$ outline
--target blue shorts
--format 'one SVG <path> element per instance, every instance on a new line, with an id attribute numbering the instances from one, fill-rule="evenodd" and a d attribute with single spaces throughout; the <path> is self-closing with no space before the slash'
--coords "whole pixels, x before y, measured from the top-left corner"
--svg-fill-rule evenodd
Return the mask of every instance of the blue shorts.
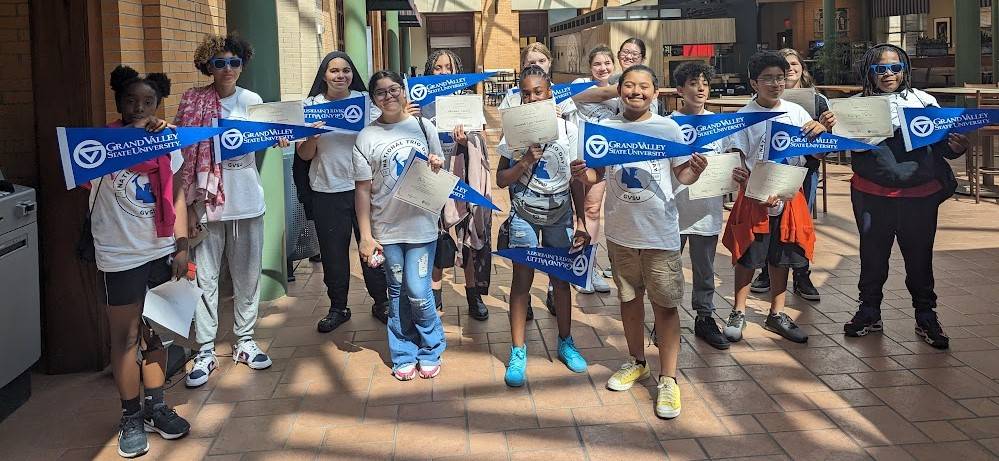
<path id="1" fill-rule="evenodd" d="M 573 213 L 567 212 L 561 220 L 551 225 L 535 225 L 517 215 L 511 210 L 509 248 L 535 248 L 539 247 L 552 248 L 571 248 L 573 228 Z"/>

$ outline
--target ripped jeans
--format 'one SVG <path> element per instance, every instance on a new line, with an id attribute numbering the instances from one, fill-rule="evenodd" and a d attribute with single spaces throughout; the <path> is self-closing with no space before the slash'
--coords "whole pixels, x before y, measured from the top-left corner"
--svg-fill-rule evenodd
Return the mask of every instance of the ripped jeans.
<path id="1" fill-rule="evenodd" d="M 399 244 L 387 244 L 383 246 L 389 300 L 388 343 L 394 369 L 406 364 L 415 363 L 426 366 L 439 364 L 441 355 L 446 346 L 442 323 L 436 311 L 431 285 L 431 277 L 437 240 L 428 243 L 416 244 L 403 243 Z"/>

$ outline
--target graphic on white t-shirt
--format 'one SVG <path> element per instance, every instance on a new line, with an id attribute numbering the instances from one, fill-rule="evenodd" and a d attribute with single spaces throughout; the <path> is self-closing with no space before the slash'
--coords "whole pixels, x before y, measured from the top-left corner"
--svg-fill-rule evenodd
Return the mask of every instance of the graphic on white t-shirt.
<path id="1" fill-rule="evenodd" d="M 255 155 L 251 153 L 245 155 L 224 160 L 222 163 L 223 170 L 238 170 L 255 167 Z"/>
<path id="2" fill-rule="evenodd" d="M 555 143 L 548 145 L 544 152 L 544 156 L 535 164 L 532 182 L 535 189 L 548 192 L 554 192 L 558 188 L 568 182 L 570 173 L 569 170 L 567 157 L 568 153 L 563 145 Z"/>
<path id="3" fill-rule="evenodd" d="M 379 167 L 381 174 L 385 179 L 385 185 L 391 189 L 395 184 L 405 167 L 405 163 L 409 158 L 413 149 L 423 152 L 426 150 L 426 145 L 417 139 L 410 138 L 406 138 L 395 141 L 385 148 L 385 153 L 381 158 Z"/>
<path id="4" fill-rule="evenodd" d="M 130 215 L 141 218 L 153 218 L 156 201 L 152 188 L 147 176 L 130 170 L 116 172 L 113 178 L 114 193 L 117 204 L 124 211 Z"/>
<path id="5" fill-rule="evenodd" d="M 613 191 L 619 200 L 629 203 L 641 203 L 653 198 L 656 194 L 655 185 L 661 181 L 663 172 L 661 162 L 642 161 L 630 164 L 626 166 L 614 169 L 613 173 L 615 181 L 611 181 L 615 187 Z"/>

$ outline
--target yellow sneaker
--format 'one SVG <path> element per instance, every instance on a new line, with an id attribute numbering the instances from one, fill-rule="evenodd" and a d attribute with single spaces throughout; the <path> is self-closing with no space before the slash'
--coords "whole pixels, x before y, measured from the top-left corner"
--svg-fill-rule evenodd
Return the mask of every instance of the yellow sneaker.
<path id="1" fill-rule="evenodd" d="M 616 391 L 625 391 L 631 388 L 635 382 L 650 377 L 650 372 L 647 364 L 643 365 L 638 364 L 633 357 L 628 362 L 622 365 L 619 370 L 612 375 L 609 379 L 606 386 L 608 389 Z"/>
<path id="2" fill-rule="evenodd" d="M 670 419 L 675 418 L 680 415 L 681 407 L 680 389 L 674 378 L 666 377 L 661 377 L 658 386 L 658 393 L 656 401 L 655 412 L 659 418 Z"/>

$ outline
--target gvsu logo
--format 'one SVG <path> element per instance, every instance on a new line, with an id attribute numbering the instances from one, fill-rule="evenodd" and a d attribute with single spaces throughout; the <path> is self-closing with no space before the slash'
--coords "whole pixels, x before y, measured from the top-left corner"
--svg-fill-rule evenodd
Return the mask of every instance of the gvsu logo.
<path id="1" fill-rule="evenodd" d="M 352 105 L 347 107 L 344 111 L 344 118 L 347 122 L 351 123 L 355 123 L 359 121 L 363 116 L 363 112 L 359 106 L 355 105 Z"/>
<path id="2" fill-rule="evenodd" d="M 104 145 L 97 141 L 91 140 L 86 140 L 79 143 L 73 151 L 73 157 L 76 164 L 83 168 L 92 169 L 100 166 L 107 159 L 107 150 Z"/>
<path id="3" fill-rule="evenodd" d="M 684 144 L 692 144 L 698 138 L 698 133 L 696 128 L 688 124 L 685 124 L 680 126 L 682 136 L 682 140 Z"/>
<path id="4" fill-rule="evenodd" d="M 586 153 L 591 157 L 597 159 L 604 157 L 609 152 L 609 144 L 607 139 L 601 135 L 593 135 L 586 140 L 585 147 Z"/>
<path id="5" fill-rule="evenodd" d="M 584 275 L 589 269 L 589 262 L 588 258 L 585 253 L 576 256 L 572 263 L 572 271 L 575 276 L 579 277 Z"/>
<path id="6" fill-rule="evenodd" d="M 935 124 L 931 119 L 925 116 L 917 116 L 910 121 L 909 127 L 911 133 L 919 137 L 925 137 L 931 135 L 935 130 Z"/>
<path id="7" fill-rule="evenodd" d="M 410 98 L 415 101 L 422 101 L 427 95 L 428 91 L 427 87 L 423 84 L 414 84 L 410 89 Z"/>
<path id="8" fill-rule="evenodd" d="M 220 138 L 222 146 L 223 147 L 229 150 L 234 150 L 239 148 L 243 144 L 244 140 L 242 132 L 237 129 L 233 128 L 221 134 Z"/>
<path id="9" fill-rule="evenodd" d="M 791 137 L 787 132 L 783 131 L 779 131 L 772 136 L 771 145 L 772 148 L 777 151 L 783 151 L 788 148 L 791 144 Z"/>

